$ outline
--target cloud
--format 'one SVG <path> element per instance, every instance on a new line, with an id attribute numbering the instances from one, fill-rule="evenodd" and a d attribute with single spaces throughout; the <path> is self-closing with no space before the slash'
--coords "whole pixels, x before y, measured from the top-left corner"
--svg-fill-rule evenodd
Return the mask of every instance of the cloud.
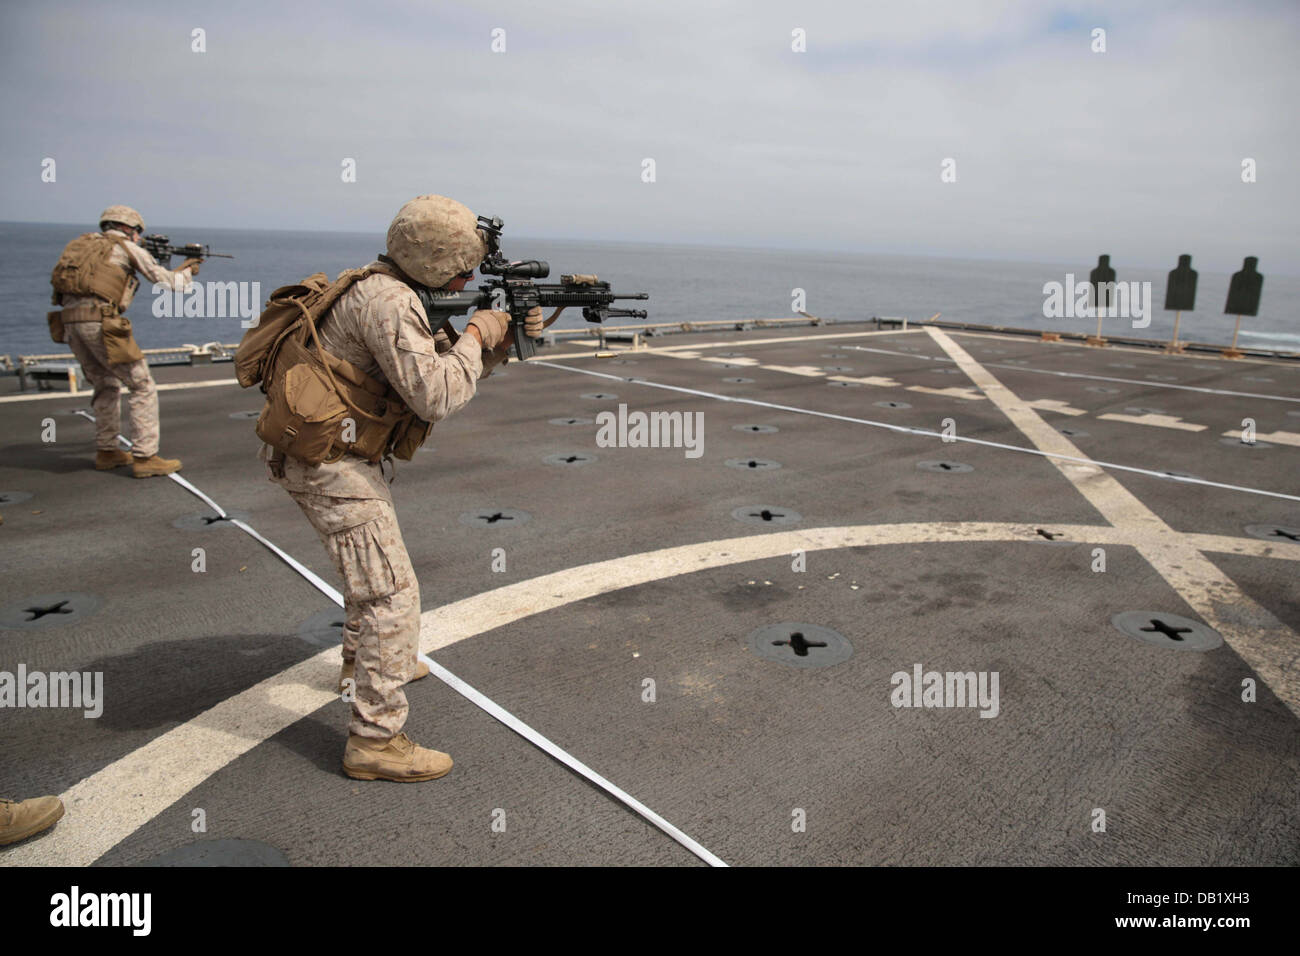
<path id="1" fill-rule="evenodd" d="M 556 3 L 230 4 L 209 8 L 51 3 L 8 9 L 1 55 L 0 218 L 87 222 L 108 202 L 130 202 L 155 220 L 199 226 L 381 230 L 401 203 L 419 192 L 439 191 L 501 216 L 517 235 L 745 244 L 1088 262 L 1103 247 L 1118 260 L 1159 265 L 1188 250 L 1207 268 L 1226 268 L 1255 253 L 1275 271 L 1296 272 L 1294 184 L 1297 12 L 1288 4 L 894 3 L 707 3 L 666 0 L 645 6 L 571 0 Z M 57 184 L 38 181 L 43 157 L 58 161 Z M 1244 157 L 1258 161 L 1259 182 L 1239 181 Z M 1107 30 L 1107 53 L 1091 52 L 1091 30 Z M 357 160 L 358 182 L 341 182 L 342 159 Z M 956 159 L 957 182 L 940 182 L 940 162 Z M 207 53 L 189 50 L 194 27 L 206 30 Z M 657 182 L 640 181 L 642 159 L 655 159 Z M 796 27 L 807 32 L 807 53 L 790 50 Z M 505 30 L 506 53 L 491 52 L 493 29 Z"/>

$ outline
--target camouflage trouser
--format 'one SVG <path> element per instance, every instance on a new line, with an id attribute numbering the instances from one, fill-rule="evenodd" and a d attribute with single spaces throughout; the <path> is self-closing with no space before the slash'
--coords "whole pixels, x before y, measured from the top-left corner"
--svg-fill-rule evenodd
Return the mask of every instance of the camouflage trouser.
<path id="1" fill-rule="evenodd" d="M 92 406 L 96 417 L 96 446 L 98 450 L 115 450 L 119 447 L 116 438 L 120 430 L 120 389 L 123 384 L 128 388 L 128 415 L 134 455 L 147 457 L 156 454 L 159 446 L 160 424 L 156 386 L 145 360 L 125 364 L 110 364 L 102 338 L 101 324 L 93 322 L 69 322 L 66 326 L 66 340 L 93 388 Z"/>
<path id="2" fill-rule="evenodd" d="M 401 536 L 391 500 L 341 498 L 293 491 L 289 492 L 314 526 L 343 581 L 345 604 L 343 660 L 355 660 L 355 696 L 349 729 L 352 734 L 384 740 L 401 732 L 409 710 L 403 687 L 415 674 L 419 641 L 420 603 L 418 584 Z"/>

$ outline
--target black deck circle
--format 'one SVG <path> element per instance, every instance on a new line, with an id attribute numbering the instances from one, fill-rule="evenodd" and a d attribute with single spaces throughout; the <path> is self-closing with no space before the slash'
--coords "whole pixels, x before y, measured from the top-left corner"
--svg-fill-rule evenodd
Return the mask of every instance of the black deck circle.
<path id="1" fill-rule="evenodd" d="M 543 461 L 548 464 L 564 466 L 576 466 L 588 464 L 597 460 L 596 456 L 586 452 L 568 452 L 553 454 L 545 457 Z"/>
<path id="2" fill-rule="evenodd" d="M 758 628 L 748 636 L 747 643 L 752 652 L 763 659 L 802 669 L 820 668 L 842 663 L 853 655 L 853 646 L 842 634 L 823 626 L 799 622 L 783 622 Z"/>
<path id="3" fill-rule="evenodd" d="M 755 471 L 762 470 L 771 470 L 778 469 L 782 467 L 780 463 L 768 460 L 752 458 L 732 458 L 725 461 L 726 466 L 743 470 Z"/>
<path id="4" fill-rule="evenodd" d="M 732 510 L 731 514 L 733 518 L 744 523 L 768 526 L 796 524 L 802 520 L 802 516 L 792 509 L 773 505 L 756 505 L 752 506 L 743 506 Z"/>
<path id="5" fill-rule="evenodd" d="M 1173 650 L 1202 652 L 1215 649 L 1223 645 L 1223 639 L 1217 631 L 1203 623 L 1174 614 L 1156 611 L 1126 611 L 1114 615 L 1111 620 L 1113 625 L 1124 634 L 1154 646 Z"/>
<path id="6" fill-rule="evenodd" d="M 1245 533 L 1252 537 L 1268 541 L 1272 541 L 1284 544 L 1295 544 L 1300 545 L 1300 527 L 1271 524 L 1253 524 L 1244 526 Z"/>

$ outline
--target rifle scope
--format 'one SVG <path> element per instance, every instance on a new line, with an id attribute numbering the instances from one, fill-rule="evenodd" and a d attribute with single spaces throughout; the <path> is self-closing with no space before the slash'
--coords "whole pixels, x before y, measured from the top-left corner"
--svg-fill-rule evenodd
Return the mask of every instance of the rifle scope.
<path id="1" fill-rule="evenodd" d="M 486 275 L 496 275 L 505 278 L 544 278 L 549 276 L 549 265 L 546 261 L 534 260 L 526 260 L 510 262 L 504 260 L 488 258 L 480 266 L 480 272 Z"/>

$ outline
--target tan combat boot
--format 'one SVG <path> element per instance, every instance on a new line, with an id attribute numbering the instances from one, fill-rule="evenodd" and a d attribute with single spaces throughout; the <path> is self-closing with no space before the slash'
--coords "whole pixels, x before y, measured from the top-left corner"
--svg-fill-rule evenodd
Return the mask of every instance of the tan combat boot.
<path id="1" fill-rule="evenodd" d="M 64 807 L 59 797 L 47 796 L 19 802 L 4 799 L 0 799 L 0 845 L 6 845 L 25 839 L 50 827 L 64 815 Z"/>
<path id="2" fill-rule="evenodd" d="M 345 691 L 345 682 L 349 680 L 355 680 L 355 660 L 343 660 L 338 687 L 338 692 L 341 696 Z M 430 673 L 428 666 L 423 661 L 417 661 L 417 668 L 415 674 L 408 683 L 422 679 Z"/>
<path id="3" fill-rule="evenodd" d="M 349 735 L 343 760 L 343 769 L 349 777 L 360 780 L 386 780 L 398 782 L 414 782 L 431 780 L 447 775 L 454 763 L 448 754 L 419 747 L 403 733 L 386 740 Z"/>
<path id="4" fill-rule="evenodd" d="M 149 457 L 134 457 L 132 466 L 134 478 L 145 478 L 166 475 L 180 470 L 182 464 L 180 460 L 172 459 L 165 459 L 154 455 Z"/>
<path id="5" fill-rule="evenodd" d="M 96 470 L 111 470 L 115 468 L 133 463 L 133 457 L 124 450 L 97 450 L 95 464 Z"/>

